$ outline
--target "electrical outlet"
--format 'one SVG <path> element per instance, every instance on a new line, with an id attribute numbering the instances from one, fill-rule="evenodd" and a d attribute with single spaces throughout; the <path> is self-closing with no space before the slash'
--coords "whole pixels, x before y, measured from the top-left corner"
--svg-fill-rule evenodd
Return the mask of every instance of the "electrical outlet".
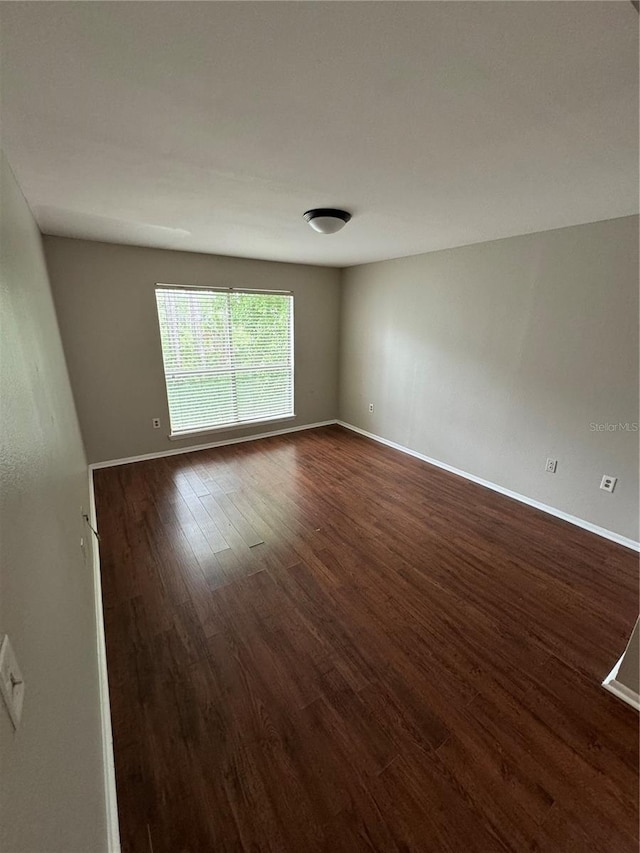
<path id="1" fill-rule="evenodd" d="M 369 403 L 368 409 L 370 414 L 374 412 L 374 405 L 373 403 Z"/>
<path id="2" fill-rule="evenodd" d="M 20 722 L 22 710 L 25 684 L 8 636 L 4 635 L 0 649 L 0 690 L 13 726 L 17 729 Z"/>
<path id="3" fill-rule="evenodd" d="M 545 471 L 549 473 L 556 473 L 557 465 L 557 460 L 551 458 L 547 458 L 545 467 Z"/>
<path id="4" fill-rule="evenodd" d="M 617 478 L 607 475 L 603 475 L 600 486 L 600 489 L 604 490 L 611 493 L 614 491 L 615 486 L 617 482 Z"/>
<path id="5" fill-rule="evenodd" d="M 160 423 L 160 418 L 153 418 L 152 420 L 152 424 L 154 429 L 159 429 L 161 424 Z"/>

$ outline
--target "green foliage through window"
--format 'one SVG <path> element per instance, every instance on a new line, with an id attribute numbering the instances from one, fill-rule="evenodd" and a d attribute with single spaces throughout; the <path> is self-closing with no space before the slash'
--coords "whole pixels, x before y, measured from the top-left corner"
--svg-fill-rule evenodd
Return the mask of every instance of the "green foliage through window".
<path id="1" fill-rule="evenodd" d="M 158 286 L 156 295 L 172 433 L 177 433 L 278 418 L 293 415 L 293 296 L 284 294 L 215 291 L 202 288 L 171 287 Z"/>

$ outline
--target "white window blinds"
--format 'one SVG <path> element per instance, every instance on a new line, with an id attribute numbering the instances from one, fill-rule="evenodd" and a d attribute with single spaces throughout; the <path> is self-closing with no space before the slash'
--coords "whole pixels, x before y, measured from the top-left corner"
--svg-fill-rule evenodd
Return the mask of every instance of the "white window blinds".
<path id="1" fill-rule="evenodd" d="M 204 288 L 176 287 L 157 285 L 156 294 L 172 435 L 293 416 L 293 297 L 288 294 L 208 290 Z"/>

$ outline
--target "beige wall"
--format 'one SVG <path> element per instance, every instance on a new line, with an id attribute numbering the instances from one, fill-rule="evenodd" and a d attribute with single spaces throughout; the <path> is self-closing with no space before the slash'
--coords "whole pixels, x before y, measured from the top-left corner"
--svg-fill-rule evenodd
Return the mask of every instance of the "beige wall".
<path id="1" fill-rule="evenodd" d="M 631 690 L 640 695 L 640 618 L 636 623 L 616 676 L 616 680 L 624 685 Z"/>
<path id="2" fill-rule="evenodd" d="M 339 292 L 339 272 L 335 269 L 108 244 L 45 236 L 44 245 L 72 384 L 89 462 L 96 462 L 167 450 L 332 419 L 337 416 Z M 157 282 L 290 290 L 294 292 L 295 330 L 295 421 L 220 432 L 169 442 L 169 420 L 154 291 Z M 151 422 L 153 417 L 161 417 L 163 429 L 153 430 Z"/>
<path id="3" fill-rule="evenodd" d="M 84 558 L 79 539 L 85 534 L 80 509 L 88 506 L 87 469 L 47 277 L 39 231 L 3 157 L 1 164 L 0 279 L 1 320 L 0 347 L 0 632 L 9 634 L 26 682 L 22 724 L 15 733 L 0 701 L 0 849 L 9 853 L 44 851 L 51 853 L 89 853 L 106 849 L 94 594 L 90 549 Z"/>
<path id="4" fill-rule="evenodd" d="M 633 539 L 638 540 L 638 432 L 591 431 L 590 423 L 638 423 L 638 217 L 629 217 L 349 268 L 343 274 L 340 395 L 341 419 L 448 464 Z M 620 478 L 613 495 L 598 489 L 604 473 Z M 556 475 L 544 471 L 546 457 L 559 459 Z M 374 415 L 368 412 L 369 401 L 375 403 Z"/>

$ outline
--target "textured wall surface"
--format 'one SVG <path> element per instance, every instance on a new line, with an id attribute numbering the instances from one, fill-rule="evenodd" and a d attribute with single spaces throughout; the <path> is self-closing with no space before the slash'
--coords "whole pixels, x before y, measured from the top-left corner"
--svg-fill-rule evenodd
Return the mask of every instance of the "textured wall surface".
<path id="1" fill-rule="evenodd" d="M 638 537 L 638 341 L 638 216 L 618 219 L 350 268 L 344 272 L 341 347 L 341 419 L 443 462 L 637 541 Z M 598 488 L 603 474 L 619 477 L 612 495 Z M 545 473 L 546 457 L 559 460 L 556 474 Z"/>
<path id="2" fill-rule="evenodd" d="M 72 384 L 89 463 L 201 444 L 332 419 L 337 416 L 339 296 L 339 270 L 333 269 L 100 243 L 45 236 L 44 245 Z M 295 419 L 284 423 L 226 430 L 173 442 L 168 439 L 169 419 L 155 297 L 155 283 L 190 284 L 256 289 L 291 290 L 294 295 L 295 333 Z M 153 430 L 151 420 L 160 416 L 163 429 Z"/>
<path id="3" fill-rule="evenodd" d="M 0 702 L 0 849 L 12 853 L 88 853 L 106 849 L 106 841 L 94 597 L 90 544 L 83 555 L 79 538 L 87 533 L 81 519 L 81 507 L 88 507 L 87 468 L 47 276 L 40 235 L 4 157 L 1 167 L 2 212 L 0 239 L 0 289 L 1 311 L 0 354 L 0 632 L 9 634 L 26 683 L 22 722 L 15 733 Z"/>

